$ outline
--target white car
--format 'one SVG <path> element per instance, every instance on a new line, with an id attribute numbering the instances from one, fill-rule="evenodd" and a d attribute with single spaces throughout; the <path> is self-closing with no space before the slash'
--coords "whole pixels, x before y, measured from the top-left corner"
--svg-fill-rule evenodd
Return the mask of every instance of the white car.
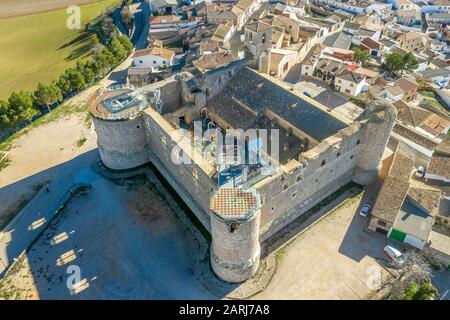
<path id="1" fill-rule="evenodd" d="M 367 217 L 371 209 L 371 206 L 368 204 L 364 204 L 364 205 L 361 210 L 360 209 L 359 215 L 365 218 L 366 217 Z"/>
<path id="2" fill-rule="evenodd" d="M 416 177 L 419 178 L 423 178 L 425 174 L 425 168 L 423 166 L 419 166 L 417 170 L 415 172 Z"/>
<path id="3" fill-rule="evenodd" d="M 384 250 L 389 257 L 396 262 L 400 264 L 400 265 L 404 263 L 405 259 L 402 253 L 395 247 L 391 244 L 388 244 L 384 249 Z"/>

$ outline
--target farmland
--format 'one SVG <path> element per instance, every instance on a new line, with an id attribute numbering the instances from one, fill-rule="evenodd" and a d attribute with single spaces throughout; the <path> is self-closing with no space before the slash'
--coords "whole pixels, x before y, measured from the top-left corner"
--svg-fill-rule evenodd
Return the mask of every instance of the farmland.
<path id="1" fill-rule="evenodd" d="M 0 99 L 6 99 L 13 91 L 26 90 L 34 90 L 39 82 L 48 83 L 55 79 L 69 67 L 74 66 L 78 60 L 87 59 L 92 53 L 91 49 L 97 42 L 97 37 L 84 31 L 84 25 L 89 21 L 104 11 L 106 7 L 115 4 L 118 0 L 104 0 L 80 6 L 82 30 L 70 30 L 65 26 L 68 15 L 65 8 L 34 14 L 0 19 L 0 80 Z M 83 1 L 73 1 L 70 3 L 83 3 Z M 4 1 L 0 0 L 0 5 L 4 5 Z M 18 1 L 18 5 L 23 5 L 22 1 Z M 48 0 L 43 2 L 52 2 Z"/>

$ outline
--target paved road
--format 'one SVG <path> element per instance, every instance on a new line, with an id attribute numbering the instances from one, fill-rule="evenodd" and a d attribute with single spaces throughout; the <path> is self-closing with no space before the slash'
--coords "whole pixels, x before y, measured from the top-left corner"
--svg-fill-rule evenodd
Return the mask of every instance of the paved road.
<path id="1" fill-rule="evenodd" d="M 32 200 L 0 234 L 0 277 L 6 270 L 20 255 L 25 250 L 31 245 L 54 217 L 57 212 L 65 203 L 71 197 L 71 193 L 75 191 L 77 187 L 82 185 L 84 180 L 88 183 L 85 176 L 82 172 L 75 177 L 73 174 L 60 176 L 49 184 L 44 186 L 36 196 Z"/>
<path id="2" fill-rule="evenodd" d="M 433 271 L 432 283 L 438 290 L 440 294 L 440 298 L 444 300 L 450 300 L 450 271 Z"/>

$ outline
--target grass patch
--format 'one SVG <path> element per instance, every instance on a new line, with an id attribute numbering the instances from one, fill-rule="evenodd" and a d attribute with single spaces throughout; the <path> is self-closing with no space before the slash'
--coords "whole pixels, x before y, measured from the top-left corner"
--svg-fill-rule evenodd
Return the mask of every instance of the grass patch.
<path id="1" fill-rule="evenodd" d="M 76 144 L 78 148 L 79 147 L 80 147 L 84 145 L 84 143 L 88 140 L 84 137 L 80 139 L 79 139 Z"/>
<path id="2" fill-rule="evenodd" d="M 422 90 L 420 93 L 424 98 L 424 100 L 429 106 L 442 112 L 447 115 L 450 115 L 449 111 L 444 107 L 441 104 L 436 98 L 435 93 L 431 91 Z"/>
<path id="3" fill-rule="evenodd" d="M 89 58 L 92 54 L 91 50 L 98 42 L 96 35 L 85 31 L 84 26 L 91 20 L 103 12 L 107 7 L 115 4 L 118 0 L 104 0 L 97 2 L 80 6 L 81 10 L 81 30 L 71 30 L 66 27 L 66 21 L 69 16 L 65 9 L 61 9 L 37 14 L 8 18 L 0 20 L 0 50 L 1 54 L 0 65 L 0 78 L 2 82 L 0 89 L 0 99 L 6 99 L 13 91 L 26 90 L 34 90 L 39 82 L 47 84 L 56 79 L 68 68 L 75 66 L 76 62 Z"/>
<path id="4" fill-rule="evenodd" d="M 420 91 L 420 94 L 425 97 L 434 98 L 435 98 L 435 96 L 434 92 L 430 91 Z"/>
<path id="5" fill-rule="evenodd" d="M 3 156 L 0 152 L 0 159 L 1 157 L 0 164 L 0 171 L 8 166 L 10 162 L 10 160 L 7 156 Z"/>

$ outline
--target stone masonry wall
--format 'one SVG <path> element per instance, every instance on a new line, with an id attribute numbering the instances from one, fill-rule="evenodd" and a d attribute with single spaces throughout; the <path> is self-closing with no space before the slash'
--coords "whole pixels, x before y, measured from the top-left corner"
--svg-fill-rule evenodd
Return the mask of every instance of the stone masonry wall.
<path id="1" fill-rule="evenodd" d="M 160 125 L 149 113 L 145 112 L 144 117 L 148 135 L 147 144 L 147 150 L 151 155 L 152 161 L 159 170 L 166 178 L 171 185 L 176 190 L 208 231 L 210 230 L 210 196 L 217 186 L 209 176 L 197 165 L 193 162 L 190 164 L 176 164 L 172 161 L 171 156 L 172 150 L 176 144 L 165 130 L 162 129 Z"/>
<path id="2" fill-rule="evenodd" d="M 133 168 L 147 163 L 149 160 L 147 153 L 143 147 L 146 143 L 146 133 L 144 123 L 140 115 L 130 119 L 118 121 L 106 121 L 92 117 L 97 135 L 97 142 L 102 161 L 109 168 L 115 170 L 121 170 Z"/>
<path id="3" fill-rule="evenodd" d="M 260 234 L 263 241 L 301 215 L 317 203 L 352 180 L 353 172 L 356 165 L 357 155 L 359 147 L 360 132 L 356 131 L 350 136 L 344 139 L 337 144 L 326 148 L 313 159 L 307 160 L 306 165 L 298 167 L 291 172 L 282 174 L 260 188 L 258 188 L 261 198 L 262 205 L 261 212 L 261 227 Z M 321 148 L 326 141 L 324 141 L 316 147 Z"/>

